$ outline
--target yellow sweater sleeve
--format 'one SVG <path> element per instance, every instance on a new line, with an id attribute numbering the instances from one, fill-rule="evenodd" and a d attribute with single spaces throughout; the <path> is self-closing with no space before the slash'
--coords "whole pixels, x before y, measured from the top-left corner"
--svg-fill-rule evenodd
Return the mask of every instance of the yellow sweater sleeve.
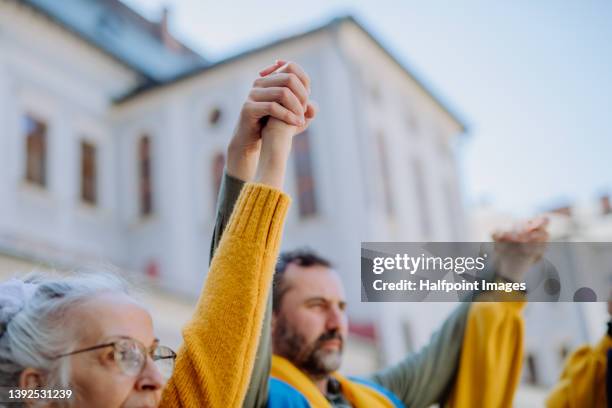
<path id="1" fill-rule="evenodd" d="M 165 388 L 162 397 L 161 407 L 221 407 L 225 408 L 240 407 L 246 392 L 254 362 L 275 263 L 279 250 L 284 220 L 290 201 L 289 197 L 280 191 L 260 184 L 249 183 L 244 186 L 213 260 L 193 317 L 183 330 L 184 343 L 178 353 L 175 371 Z"/>
<path id="2" fill-rule="evenodd" d="M 523 345 L 524 323 L 521 312 L 525 305 L 524 301 L 489 302 L 481 300 L 472 304 L 468 316 L 461 354 L 457 378 L 447 406 L 459 408 L 466 408 L 511 407 L 514 394 L 520 378 L 523 354 Z M 494 297 L 499 299 L 504 294 Z M 488 293 L 480 296 L 488 297 Z"/>
<path id="3" fill-rule="evenodd" d="M 560 379 L 549 396 L 546 404 L 547 408 L 580 408 L 585 407 L 606 408 L 606 387 L 605 380 L 607 364 L 606 359 L 607 350 L 612 347 L 612 339 L 607 335 L 594 347 L 587 345 L 580 347 L 567 359 Z"/>

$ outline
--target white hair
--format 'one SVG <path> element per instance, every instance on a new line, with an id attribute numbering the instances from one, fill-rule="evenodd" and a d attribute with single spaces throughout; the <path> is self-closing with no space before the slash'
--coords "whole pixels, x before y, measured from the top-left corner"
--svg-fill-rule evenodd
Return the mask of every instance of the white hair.
<path id="1" fill-rule="evenodd" d="M 20 375 L 25 368 L 33 368 L 41 370 L 45 375 L 45 389 L 67 389 L 70 384 L 70 377 L 68 359 L 56 358 L 62 354 L 71 351 L 77 340 L 76 332 L 70 329 L 68 313 L 95 295 L 105 292 L 123 293 L 128 294 L 128 283 L 117 274 L 106 271 L 102 273 L 78 272 L 65 276 L 56 276 L 37 274 L 21 279 L 13 279 L 0 284 L 0 387 L 18 387 Z"/>

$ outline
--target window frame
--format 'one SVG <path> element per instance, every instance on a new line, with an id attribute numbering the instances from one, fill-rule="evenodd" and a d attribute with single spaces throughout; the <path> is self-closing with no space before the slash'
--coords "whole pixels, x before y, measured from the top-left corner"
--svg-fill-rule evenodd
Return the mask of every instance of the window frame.
<path id="1" fill-rule="evenodd" d="M 78 139 L 79 150 L 79 202 L 84 205 L 90 207 L 99 207 L 101 199 L 100 190 L 101 173 L 100 170 L 100 148 L 99 143 L 85 136 Z M 84 175 L 84 159 L 83 155 L 85 146 L 90 146 L 93 150 L 93 197 L 93 201 L 88 200 L 84 195 L 85 194 Z"/>
<path id="2" fill-rule="evenodd" d="M 42 115 L 32 112 L 32 110 L 26 109 L 20 115 L 21 120 L 19 130 L 20 137 L 22 141 L 23 155 L 24 160 L 22 166 L 21 175 L 21 179 L 25 185 L 41 190 L 48 191 L 50 187 L 50 172 L 49 159 L 50 131 L 49 120 L 45 119 Z M 26 129 L 24 121 L 29 119 L 44 126 L 42 149 L 42 176 L 40 182 L 30 177 L 30 148 L 29 143 L 33 135 Z"/>

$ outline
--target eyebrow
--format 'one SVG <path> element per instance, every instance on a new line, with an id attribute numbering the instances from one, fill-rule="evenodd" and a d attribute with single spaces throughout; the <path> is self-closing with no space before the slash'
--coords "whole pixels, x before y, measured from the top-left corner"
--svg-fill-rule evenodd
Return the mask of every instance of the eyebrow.
<path id="1" fill-rule="evenodd" d="M 117 339 L 137 340 L 132 337 L 123 335 L 115 335 L 113 336 L 107 336 L 103 342 L 112 342 L 112 340 Z M 159 338 L 154 338 L 152 344 L 151 342 L 151 346 L 161 343 Z"/>
<path id="2" fill-rule="evenodd" d="M 311 298 L 306 298 L 304 301 L 304 303 L 308 303 L 318 301 L 329 302 L 328 299 L 327 299 L 323 297 L 309 297 Z"/>
<path id="3" fill-rule="evenodd" d="M 330 303 L 331 302 L 333 303 L 334 302 L 326 298 L 318 296 L 315 297 L 311 297 L 304 300 L 304 303 L 309 303 L 313 302 L 322 301 L 326 303 Z M 342 305 L 346 305 L 348 301 L 344 300 L 340 300 L 339 299 L 338 304 Z"/>

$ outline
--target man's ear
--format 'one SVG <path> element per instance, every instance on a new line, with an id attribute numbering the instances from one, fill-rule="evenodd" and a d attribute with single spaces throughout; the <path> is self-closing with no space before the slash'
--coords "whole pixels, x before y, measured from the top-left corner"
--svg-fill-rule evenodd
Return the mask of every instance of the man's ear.
<path id="1" fill-rule="evenodd" d="M 44 385 L 44 377 L 41 371 L 37 369 L 33 368 L 26 368 L 21 372 L 19 380 L 19 388 L 24 389 L 33 389 L 42 388 Z"/>

